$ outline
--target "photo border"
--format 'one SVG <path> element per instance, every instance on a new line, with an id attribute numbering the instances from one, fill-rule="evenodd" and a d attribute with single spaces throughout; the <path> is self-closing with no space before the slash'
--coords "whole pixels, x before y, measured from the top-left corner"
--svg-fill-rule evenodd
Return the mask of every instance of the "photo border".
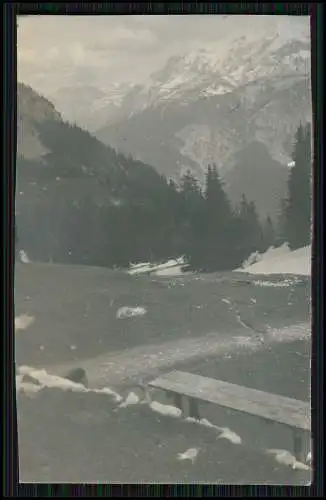
<path id="1" fill-rule="evenodd" d="M 318 496 L 322 493 L 323 481 L 322 467 L 323 443 L 323 304 L 323 222 L 322 111 L 323 107 L 322 52 L 323 19 L 322 15 L 323 3 L 258 3 L 250 2 L 234 3 L 182 2 L 178 3 L 148 2 L 129 3 L 125 2 L 105 3 L 45 3 L 3 3 L 3 80 L 3 136 L 4 166 L 3 170 L 4 230 L 3 238 L 4 260 L 4 327 L 3 331 L 4 375 L 4 410 L 3 440 L 5 452 L 4 496 L 116 496 L 169 496 L 173 497 L 196 496 L 289 496 L 289 487 L 293 496 Z M 146 484 L 142 485 L 116 484 L 26 484 L 18 482 L 19 473 L 16 396 L 15 377 L 14 302 L 14 270 L 15 252 L 14 229 L 14 208 L 17 134 L 16 125 L 17 66 L 16 53 L 17 36 L 16 31 L 16 15 L 71 15 L 78 14 L 99 15 L 104 14 L 117 15 L 140 14 L 154 15 L 234 14 L 311 15 L 311 64 L 314 152 L 313 164 L 314 192 L 313 206 L 314 218 L 312 254 L 312 421 L 314 476 L 311 486 L 250 486 L 226 485 Z"/>

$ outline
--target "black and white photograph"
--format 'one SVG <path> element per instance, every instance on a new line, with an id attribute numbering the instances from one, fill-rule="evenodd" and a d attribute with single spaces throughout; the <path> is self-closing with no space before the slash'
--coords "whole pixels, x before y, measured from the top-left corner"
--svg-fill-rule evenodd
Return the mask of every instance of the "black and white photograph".
<path id="1" fill-rule="evenodd" d="M 311 87 L 311 49 L 310 16 L 300 15 L 17 15 L 17 155 L 16 159 L 14 316 L 17 413 L 20 483 L 190 484 L 241 485 L 310 485 L 313 473 L 311 419 L 311 286 L 313 121 Z"/>

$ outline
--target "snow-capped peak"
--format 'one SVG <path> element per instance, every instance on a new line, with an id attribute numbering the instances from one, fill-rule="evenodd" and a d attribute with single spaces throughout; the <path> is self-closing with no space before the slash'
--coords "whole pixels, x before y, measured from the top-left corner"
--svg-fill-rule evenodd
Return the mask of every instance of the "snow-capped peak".
<path id="1" fill-rule="evenodd" d="M 200 49 L 194 50 L 171 57 L 162 69 L 153 73 L 146 83 L 133 94 L 132 115 L 150 107 L 156 107 L 169 102 L 178 100 L 187 102 L 195 100 L 202 96 L 206 97 L 230 92 L 236 88 L 262 79 L 281 78 L 285 76 L 305 76 L 309 73 L 310 57 L 310 42 L 308 37 L 299 39 L 299 32 L 287 33 L 283 25 L 281 30 L 276 25 L 263 36 L 250 33 L 220 41 Z"/>

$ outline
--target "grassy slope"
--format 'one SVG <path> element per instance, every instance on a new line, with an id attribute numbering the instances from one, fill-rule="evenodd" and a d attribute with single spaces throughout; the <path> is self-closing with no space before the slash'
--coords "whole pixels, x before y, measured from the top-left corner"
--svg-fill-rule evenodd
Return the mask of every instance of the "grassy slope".
<path id="1" fill-rule="evenodd" d="M 76 394 L 48 389 L 31 400 L 22 395 L 18 397 L 19 434 L 21 479 L 26 481 L 175 482 L 269 483 L 292 484 L 309 480 L 309 473 L 293 471 L 265 454 L 263 450 L 269 447 L 291 449 L 290 435 L 273 425 L 267 427 L 253 419 L 240 418 L 202 406 L 202 415 L 222 426 L 228 426 L 242 437 L 243 444 L 239 446 L 216 438 L 215 431 L 152 413 L 146 406 L 135 406 L 117 410 L 107 397 L 94 394 Z M 214 275 L 174 279 L 137 278 L 104 269 L 29 264 L 16 266 L 16 314 L 35 315 L 36 321 L 28 330 L 17 333 L 17 359 L 19 364 L 71 359 L 77 351 L 71 352 L 68 345 L 75 343 L 78 347 L 78 355 L 84 357 L 99 354 L 109 350 L 202 335 L 213 330 L 226 329 L 232 334 L 245 334 L 222 299 L 227 298 L 236 304 L 242 315 L 246 314 L 261 328 L 265 322 L 275 325 L 307 320 L 309 283 L 305 281 L 292 287 L 261 287 L 254 284 L 258 277 L 235 276 L 243 281 L 237 282 L 229 276 Z M 289 344 L 274 344 L 273 348 L 250 354 L 234 352 L 231 358 L 219 358 L 185 362 L 178 367 L 186 370 L 298 398 L 307 399 L 309 372 L 308 368 L 309 346 L 301 341 Z M 115 319 L 116 309 L 124 305 L 142 305 L 148 308 L 148 314 L 140 318 L 119 321 Z M 196 463 L 177 461 L 177 454 L 191 447 L 201 447 Z M 202 310 L 191 307 L 202 304 Z M 254 296 L 256 305 L 250 301 Z"/>
<path id="2" fill-rule="evenodd" d="M 27 330 L 16 333 L 16 352 L 18 364 L 31 364 L 58 363 L 80 358 L 87 358 L 108 352 L 143 345 L 168 342 L 183 338 L 198 337 L 213 332 L 247 335 L 250 330 L 245 332 L 237 320 L 234 308 L 238 310 L 242 318 L 262 332 L 267 324 L 273 326 L 289 324 L 308 320 L 309 310 L 307 299 L 310 284 L 304 278 L 301 283 L 288 287 L 261 287 L 254 284 L 257 278 L 240 276 L 240 281 L 234 276 L 220 275 L 174 278 L 155 278 L 147 276 L 130 276 L 124 273 L 103 268 L 41 264 L 17 264 L 16 271 L 15 314 L 27 314 L 35 317 L 35 323 Z M 121 320 L 116 319 L 116 311 L 123 306 L 144 306 L 148 311 L 145 316 Z M 233 310 L 223 299 L 229 299 L 232 304 Z M 70 345 L 78 346 L 76 351 L 71 351 Z M 254 297 L 257 303 L 251 302 Z"/>

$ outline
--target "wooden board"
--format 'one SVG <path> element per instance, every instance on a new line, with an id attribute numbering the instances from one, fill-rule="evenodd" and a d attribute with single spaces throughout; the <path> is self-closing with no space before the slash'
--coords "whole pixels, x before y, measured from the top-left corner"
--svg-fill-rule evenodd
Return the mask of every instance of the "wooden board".
<path id="1" fill-rule="evenodd" d="M 169 391 L 208 402 L 273 421 L 306 430 L 311 430 L 311 409 L 309 403 L 237 385 L 222 381 L 180 371 L 173 371 L 150 382 L 149 386 Z"/>

